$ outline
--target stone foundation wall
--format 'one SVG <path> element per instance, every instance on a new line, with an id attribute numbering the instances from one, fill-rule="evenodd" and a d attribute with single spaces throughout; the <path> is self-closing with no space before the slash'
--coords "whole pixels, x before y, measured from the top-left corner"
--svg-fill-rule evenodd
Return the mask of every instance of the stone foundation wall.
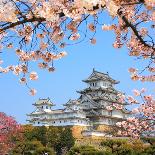
<path id="1" fill-rule="evenodd" d="M 111 130 L 111 129 L 112 128 L 107 125 L 97 125 L 96 128 L 97 131 L 106 131 L 104 132 Z"/>
<path id="2" fill-rule="evenodd" d="M 78 139 L 83 138 L 82 134 L 81 133 L 82 131 L 87 130 L 87 126 L 74 126 L 70 129 L 72 129 L 72 133 L 74 138 Z"/>
<path id="3" fill-rule="evenodd" d="M 82 131 L 87 130 L 88 130 L 88 127 L 86 126 L 73 126 L 71 127 L 72 133 L 74 138 L 78 139 L 87 138 L 86 137 L 82 135 Z M 106 133 L 111 135 L 111 133 L 114 133 L 113 127 L 106 125 L 96 125 L 94 129 L 94 130 L 103 132 L 107 132 Z M 89 138 L 94 139 L 102 139 L 105 137 L 93 136 L 88 136 L 88 137 Z"/>

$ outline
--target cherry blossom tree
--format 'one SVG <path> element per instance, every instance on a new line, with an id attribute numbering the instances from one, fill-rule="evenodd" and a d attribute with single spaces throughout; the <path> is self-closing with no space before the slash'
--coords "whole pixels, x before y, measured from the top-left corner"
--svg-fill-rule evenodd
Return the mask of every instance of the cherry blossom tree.
<path id="1" fill-rule="evenodd" d="M 127 103 L 130 105 L 134 105 L 135 109 L 134 107 L 131 112 L 131 116 L 129 117 L 125 120 L 121 122 L 117 122 L 116 124 L 119 128 L 118 135 L 129 136 L 136 138 L 140 138 L 142 136 L 155 136 L 155 100 L 153 96 L 151 95 L 146 95 L 146 88 L 145 90 L 144 88 L 139 91 L 137 90 L 133 90 L 133 96 L 127 96 L 120 94 L 118 96 L 120 104 L 121 103 Z M 114 104 L 107 107 L 107 110 L 111 111 L 115 109 L 123 109 L 123 106 L 119 105 L 114 103 Z"/>
<path id="2" fill-rule="evenodd" d="M 115 48 L 120 48 L 124 45 L 126 46 L 129 52 L 129 56 L 133 56 L 137 58 L 143 59 L 149 64 L 144 68 L 140 69 L 130 68 L 131 76 L 132 80 L 151 81 L 155 81 L 155 77 L 152 72 L 155 72 L 154 64 L 155 58 L 155 47 L 153 35 L 153 30 L 155 27 L 154 20 L 155 22 L 155 14 L 154 10 L 155 4 L 155 0 L 0 0 L 0 35 L 1 61 L 0 72 L 3 73 L 12 72 L 19 77 L 20 83 L 25 84 L 30 90 L 30 95 L 35 95 L 36 91 L 28 86 L 28 80 L 37 80 L 39 75 L 30 67 L 33 61 L 35 61 L 40 69 L 46 69 L 52 73 L 55 69 L 53 65 L 54 61 L 65 56 L 66 52 L 62 49 L 70 45 L 79 43 L 86 39 L 90 41 L 91 45 L 96 43 L 95 33 L 96 34 L 98 24 L 103 30 L 110 31 L 115 31 L 116 39 L 112 46 Z M 7 66 L 3 62 L 3 55 L 10 50 L 14 51 L 17 58 L 18 63 Z M 107 25 L 104 16 L 107 12 L 113 20 L 113 23 Z M 8 63 L 9 57 L 7 61 Z"/>
<path id="3" fill-rule="evenodd" d="M 21 131 L 21 126 L 15 121 L 13 117 L 9 116 L 8 117 L 5 113 L 1 112 L 0 113 L 0 154 L 4 154 L 9 152 L 8 151 L 12 149 L 15 144 L 15 143 L 19 138 L 23 137 L 21 135 L 23 134 L 20 134 L 22 130 Z"/>

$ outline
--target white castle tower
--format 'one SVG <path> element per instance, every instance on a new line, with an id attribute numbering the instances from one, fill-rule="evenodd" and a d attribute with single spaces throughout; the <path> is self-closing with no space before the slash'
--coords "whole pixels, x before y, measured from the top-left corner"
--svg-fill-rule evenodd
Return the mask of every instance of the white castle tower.
<path id="1" fill-rule="evenodd" d="M 126 103 L 119 103 L 118 100 L 118 94 L 122 92 L 118 91 L 114 88 L 115 84 L 117 84 L 120 82 L 111 78 L 108 73 L 106 74 L 97 71 L 96 72 L 94 68 L 93 71 L 91 75 L 85 80 L 82 81 L 86 83 L 87 83 L 88 87 L 81 91 L 76 91 L 81 95 L 79 99 L 79 103 L 80 102 L 82 107 L 86 114 L 87 118 L 89 118 L 89 119 L 93 125 L 98 124 L 113 125 L 117 122 L 127 118 L 129 114 L 129 111 L 125 109 L 125 107 Z M 118 110 L 114 109 L 115 110 L 109 111 L 105 108 L 115 103 L 119 105 L 119 104 L 123 107 L 122 110 Z"/>

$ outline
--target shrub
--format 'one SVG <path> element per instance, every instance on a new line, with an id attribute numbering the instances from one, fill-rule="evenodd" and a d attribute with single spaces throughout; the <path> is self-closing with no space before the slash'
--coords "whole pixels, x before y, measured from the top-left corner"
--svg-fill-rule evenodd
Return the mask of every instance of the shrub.
<path id="1" fill-rule="evenodd" d="M 152 145 L 155 145 L 155 137 L 142 137 L 141 139 L 145 142 L 146 142 Z"/>
<path id="2" fill-rule="evenodd" d="M 100 151 L 96 149 L 92 146 L 78 146 L 80 147 L 74 146 L 76 147 L 72 147 L 68 153 L 67 155 L 73 155 L 77 154 L 82 155 L 104 155 L 104 152 Z"/>

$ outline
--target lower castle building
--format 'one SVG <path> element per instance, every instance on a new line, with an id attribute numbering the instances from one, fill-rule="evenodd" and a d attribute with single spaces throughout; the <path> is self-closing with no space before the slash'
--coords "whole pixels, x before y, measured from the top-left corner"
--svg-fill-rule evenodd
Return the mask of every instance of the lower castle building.
<path id="1" fill-rule="evenodd" d="M 121 92 L 115 89 L 114 86 L 120 82 L 111 78 L 108 73 L 102 73 L 97 71 L 93 69 L 92 73 L 87 79 L 83 80 L 87 85 L 87 87 L 81 91 L 77 91 L 80 95 L 79 99 L 74 100 L 70 100 L 65 104 L 63 109 L 53 110 L 52 108 L 54 105 L 49 98 L 45 99 L 39 99 L 36 103 L 32 104 L 36 107 L 35 111 L 27 115 L 29 123 L 38 126 L 71 126 L 78 136 L 80 135 L 89 137 L 90 136 L 99 136 L 97 137 L 112 136 L 109 134 L 107 135 L 105 131 L 115 126 L 116 123 L 120 121 L 126 120 L 126 118 L 130 116 L 130 112 L 124 107 L 128 104 L 119 102 L 118 96 Z M 107 109 L 107 106 L 116 105 L 123 108 L 117 108 Z M 77 130 L 78 127 L 81 130 Z"/>

